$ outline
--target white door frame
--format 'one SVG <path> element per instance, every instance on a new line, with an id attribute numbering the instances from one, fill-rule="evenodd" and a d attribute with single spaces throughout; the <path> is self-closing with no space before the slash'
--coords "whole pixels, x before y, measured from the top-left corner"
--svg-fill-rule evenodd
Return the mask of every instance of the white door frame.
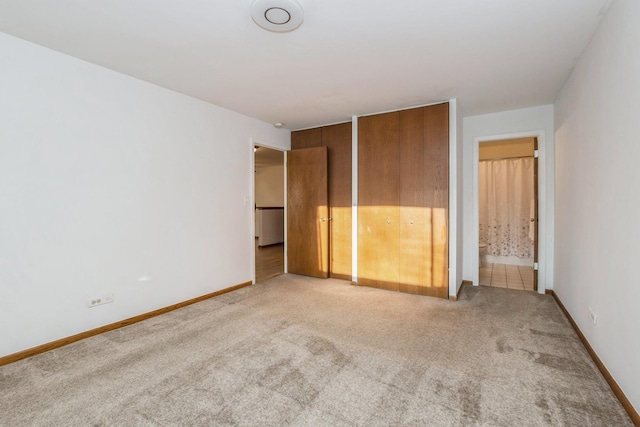
<path id="1" fill-rule="evenodd" d="M 547 238 L 550 218 L 546 216 L 547 196 L 546 139 L 544 130 L 474 137 L 473 142 L 473 154 L 472 159 L 473 163 L 473 227 L 472 232 L 474 237 L 475 247 L 472 259 L 473 277 L 473 286 L 479 286 L 479 268 L 480 262 L 479 249 L 479 146 L 481 142 L 532 137 L 538 138 L 538 150 L 539 154 L 538 163 L 538 257 L 539 268 L 538 273 L 538 293 L 544 294 L 547 287 L 546 274 L 549 263 L 547 256 Z"/>

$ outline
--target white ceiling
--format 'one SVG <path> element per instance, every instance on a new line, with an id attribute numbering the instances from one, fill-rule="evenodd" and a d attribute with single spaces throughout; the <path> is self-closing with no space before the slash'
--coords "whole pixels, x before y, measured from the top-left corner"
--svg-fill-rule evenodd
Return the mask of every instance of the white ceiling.
<path id="1" fill-rule="evenodd" d="M 253 23 L 250 12 L 251 0 L 0 0 L 0 31 L 271 123 L 280 121 L 290 130 L 350 120 L 351 116 L 421 105 L 457 97 L 466 116 L 551 103 L 590 39 L 611 0 L 300 0 L 305 13 L 303 25 L 292 33 L 269 33 Z"/>

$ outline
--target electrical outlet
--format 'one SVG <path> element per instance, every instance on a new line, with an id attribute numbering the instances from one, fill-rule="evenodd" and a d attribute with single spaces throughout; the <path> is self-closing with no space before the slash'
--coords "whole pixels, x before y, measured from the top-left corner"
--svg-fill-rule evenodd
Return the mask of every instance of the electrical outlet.
<path id="1" fill-rule="evenodd" d="M 88 300 L 87 306 L 90 308 L 96 306 L 114 302 L 114 295 L 113 293 L 109 293 L 97 298 L 95 298 Z"/>
<path id="2" fill-rule="evenodd" d="M 593 324 L 596 324 L 597 322 L 597 316 L 594 310 L 590 307 L 589 308 L 589 315 L 591 320 Z"/>

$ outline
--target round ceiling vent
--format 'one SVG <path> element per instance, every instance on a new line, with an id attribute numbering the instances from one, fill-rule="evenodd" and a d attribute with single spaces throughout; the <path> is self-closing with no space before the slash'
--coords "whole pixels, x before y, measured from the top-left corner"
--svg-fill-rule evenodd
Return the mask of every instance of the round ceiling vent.
<path id="1" fill-rule="evenodd" d="M 277 32 L 284 32 L 293 31 L 301 25 L 303 20 L 303 10 L 300 4 L 295 0 L 254 0 L 251 7 L 251 14 L 253 19 L 258 25 L 267 30 Z"/>

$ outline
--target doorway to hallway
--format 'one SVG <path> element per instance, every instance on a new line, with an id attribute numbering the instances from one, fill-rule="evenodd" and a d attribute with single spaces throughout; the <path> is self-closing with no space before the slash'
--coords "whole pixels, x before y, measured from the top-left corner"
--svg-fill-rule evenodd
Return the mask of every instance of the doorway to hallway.
<path id="1" fill-rule="evenodd" d="M 258 145 L 254 146 L 254 193 L 255 249 L 254 253 L 255 259 L 255 283 L 260 282 L 284 273 L 285 269 L 284 260 L 284 229 L 285 225 L 284 214 L 284 193 L 285 181 L 284 152 Z"/>

